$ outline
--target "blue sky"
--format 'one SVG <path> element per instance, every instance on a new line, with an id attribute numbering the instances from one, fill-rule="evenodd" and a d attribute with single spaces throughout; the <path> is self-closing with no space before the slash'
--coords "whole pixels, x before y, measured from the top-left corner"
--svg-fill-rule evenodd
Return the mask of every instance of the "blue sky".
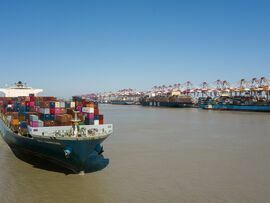
<path id="1" fill-rule="evenodd" d="M 270 1 L 250 0 L 197 0 L 109 0 L 76 0 L 25 0 L 21 1 L 9 0 L 0 0 L 0 85 L 11 84 L 18 80 L 26 81 L 30 86 L 43 88 L 46 95 L 67 96 L 77 94 L 121 89 L 122 88 L 148 89 L 155 85 L 182 83 L 189 80 L 196 84 L 206 81 L 212 82 L 219 79 L 235 82 L 243 78 L 249 79 L 262 76 L 270 77 L 270 11 Z"/>

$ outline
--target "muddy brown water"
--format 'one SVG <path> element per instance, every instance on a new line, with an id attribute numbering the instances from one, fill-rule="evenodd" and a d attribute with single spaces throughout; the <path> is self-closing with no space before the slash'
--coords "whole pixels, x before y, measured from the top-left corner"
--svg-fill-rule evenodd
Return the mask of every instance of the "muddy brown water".
<path id="1" fill-rule="evenodd" d="M 270 202 L 270 114 L 266 113 L 236 112 L 224 112 L 188 109 L 150 108 L 149 107 L 101 105 L 101 111 L 105 116 L 106 121 L 114 124 L 114 135 L 108 138 L 104 143 L 104 159 L 95 161 L 94 166 L 95 170 L 82 175 L 71 174 L 54 166 L 23 161 L 13 154 L 4 141 L 0 138 L 0 192 L 1 202 L 216 202 Z"/>

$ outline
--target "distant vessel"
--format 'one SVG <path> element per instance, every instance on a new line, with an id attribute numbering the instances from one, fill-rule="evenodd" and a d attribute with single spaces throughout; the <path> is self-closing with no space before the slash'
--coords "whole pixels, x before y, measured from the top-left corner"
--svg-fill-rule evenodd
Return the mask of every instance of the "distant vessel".
<path id="1" fill-rule="evenodd" d="M 14 97 L 25 96 L 29 96 L 29 94 L 31 94 L 38 95 L 36 94 L 40 93 L 44 91 L 41 89 L 35 89 L 31 87 L 26 86 L 26 84 L 20 81 L 16 83 L 15 82 L 15 86 L 13 86 L 6 88 L 0 88 L 0 92 L 3 92 L 5 97 Z"/>
<path id="2" fill-rule="evenodd" d="M 266 100 L 261 100 L 251 96 L 236 96 L 234 97 L 222 96 L 215 99 L 208 98 L 200 100 L 199 101 L 199 107 L 203 109 L 214 110 L 224 110 L 243 111 L 247 111 L 266 112 L 270 112 L 270 102 Z"/>
<path id="3" fill-rule="evenodd" d="M 111 104 L 118 105 L 133 105 L 137 103 L 135 101 L 131 101 L 119 100 L 113 100 L 112 99 Z"/>
<path id="4" fill-rule="evenodd" d="M 55 163 L 71 170 L 77 173 L 85 171 L 88 158 L 92 154 L 100 155 L 103 151 L 101 144 L 106 138 L 112 134 L 113 130 L 112 124 L 103 124 L 103 115 L 100 115 L 97 103 L 90 101 L 84 100 L 78 97 L 72 99 L 73 101 L 66 102 L 57 100 L 55 97 L 37 97 L 35 94 L 42 91 L 41 89 L 26 88 L 26 92 L 21 82 L 18 82 L 15 88 L 8 88 L 3 90 L 13 90 L 11 91 L 6 91 L 6 96 L 14 95 L 11 97 L 0 97 L 0 133 L 2 137 L 9 146 L 12 151 L 38 157 Z M 26 94 L 31 92 L 30 96 Z"/>
<path id="5" fill-rule="evenodd" d="M 163 107 L 169 107 L 184 108 L 193 107 L 193 105 L 192 98 L 188 96 L 156 96 L 154 97 L 147 97 L 141 98 L 140 102 L 142 106 Z"/>

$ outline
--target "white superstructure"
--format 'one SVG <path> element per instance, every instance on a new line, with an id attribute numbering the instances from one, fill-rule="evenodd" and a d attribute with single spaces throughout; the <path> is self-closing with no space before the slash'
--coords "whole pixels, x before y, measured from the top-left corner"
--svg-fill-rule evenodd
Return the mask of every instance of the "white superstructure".
<path id="1" fill-rule="evenodd" d="M 3 92 L 6 98 L 7 97 L 12 97 L 25 96 L 29 96 L 29 94 L 34 94 L 35 96 L 39 93 L 43 91 L 43 89 L 34 89 L 30 87 L 26 86 L 26 84 L 24 84 L 20 81 L 14 84 L 16 85 L 11 87 L 5 88 L 0 88 L 0 92 Z"/>

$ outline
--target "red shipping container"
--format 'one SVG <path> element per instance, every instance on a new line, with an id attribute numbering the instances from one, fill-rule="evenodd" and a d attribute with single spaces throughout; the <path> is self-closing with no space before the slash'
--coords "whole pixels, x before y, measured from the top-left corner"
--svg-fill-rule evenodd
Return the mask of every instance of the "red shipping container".
<path id="1" fill-rule="evenodd" d="M 102 124 L 104 124 L 104 116 L 103 115 L 99 115 L 99 122 L 100 126 Z"/>
<path id="2" fill-rule="evenodd" d="M 103 125 L 104 124 L 104 120 L 99 119 L 99 125 Z"/>
<path id="3" fill-rule="evenodd" d="M 50 108 L 50 114 L 54 114 L 55 116 L 55 108 Z"/>
<path id="4" fill-rule="evenodd" d="M 94 109 L 94 114 L 97 115 L 99 115 L 99 109 L 97 108 Z"/>

